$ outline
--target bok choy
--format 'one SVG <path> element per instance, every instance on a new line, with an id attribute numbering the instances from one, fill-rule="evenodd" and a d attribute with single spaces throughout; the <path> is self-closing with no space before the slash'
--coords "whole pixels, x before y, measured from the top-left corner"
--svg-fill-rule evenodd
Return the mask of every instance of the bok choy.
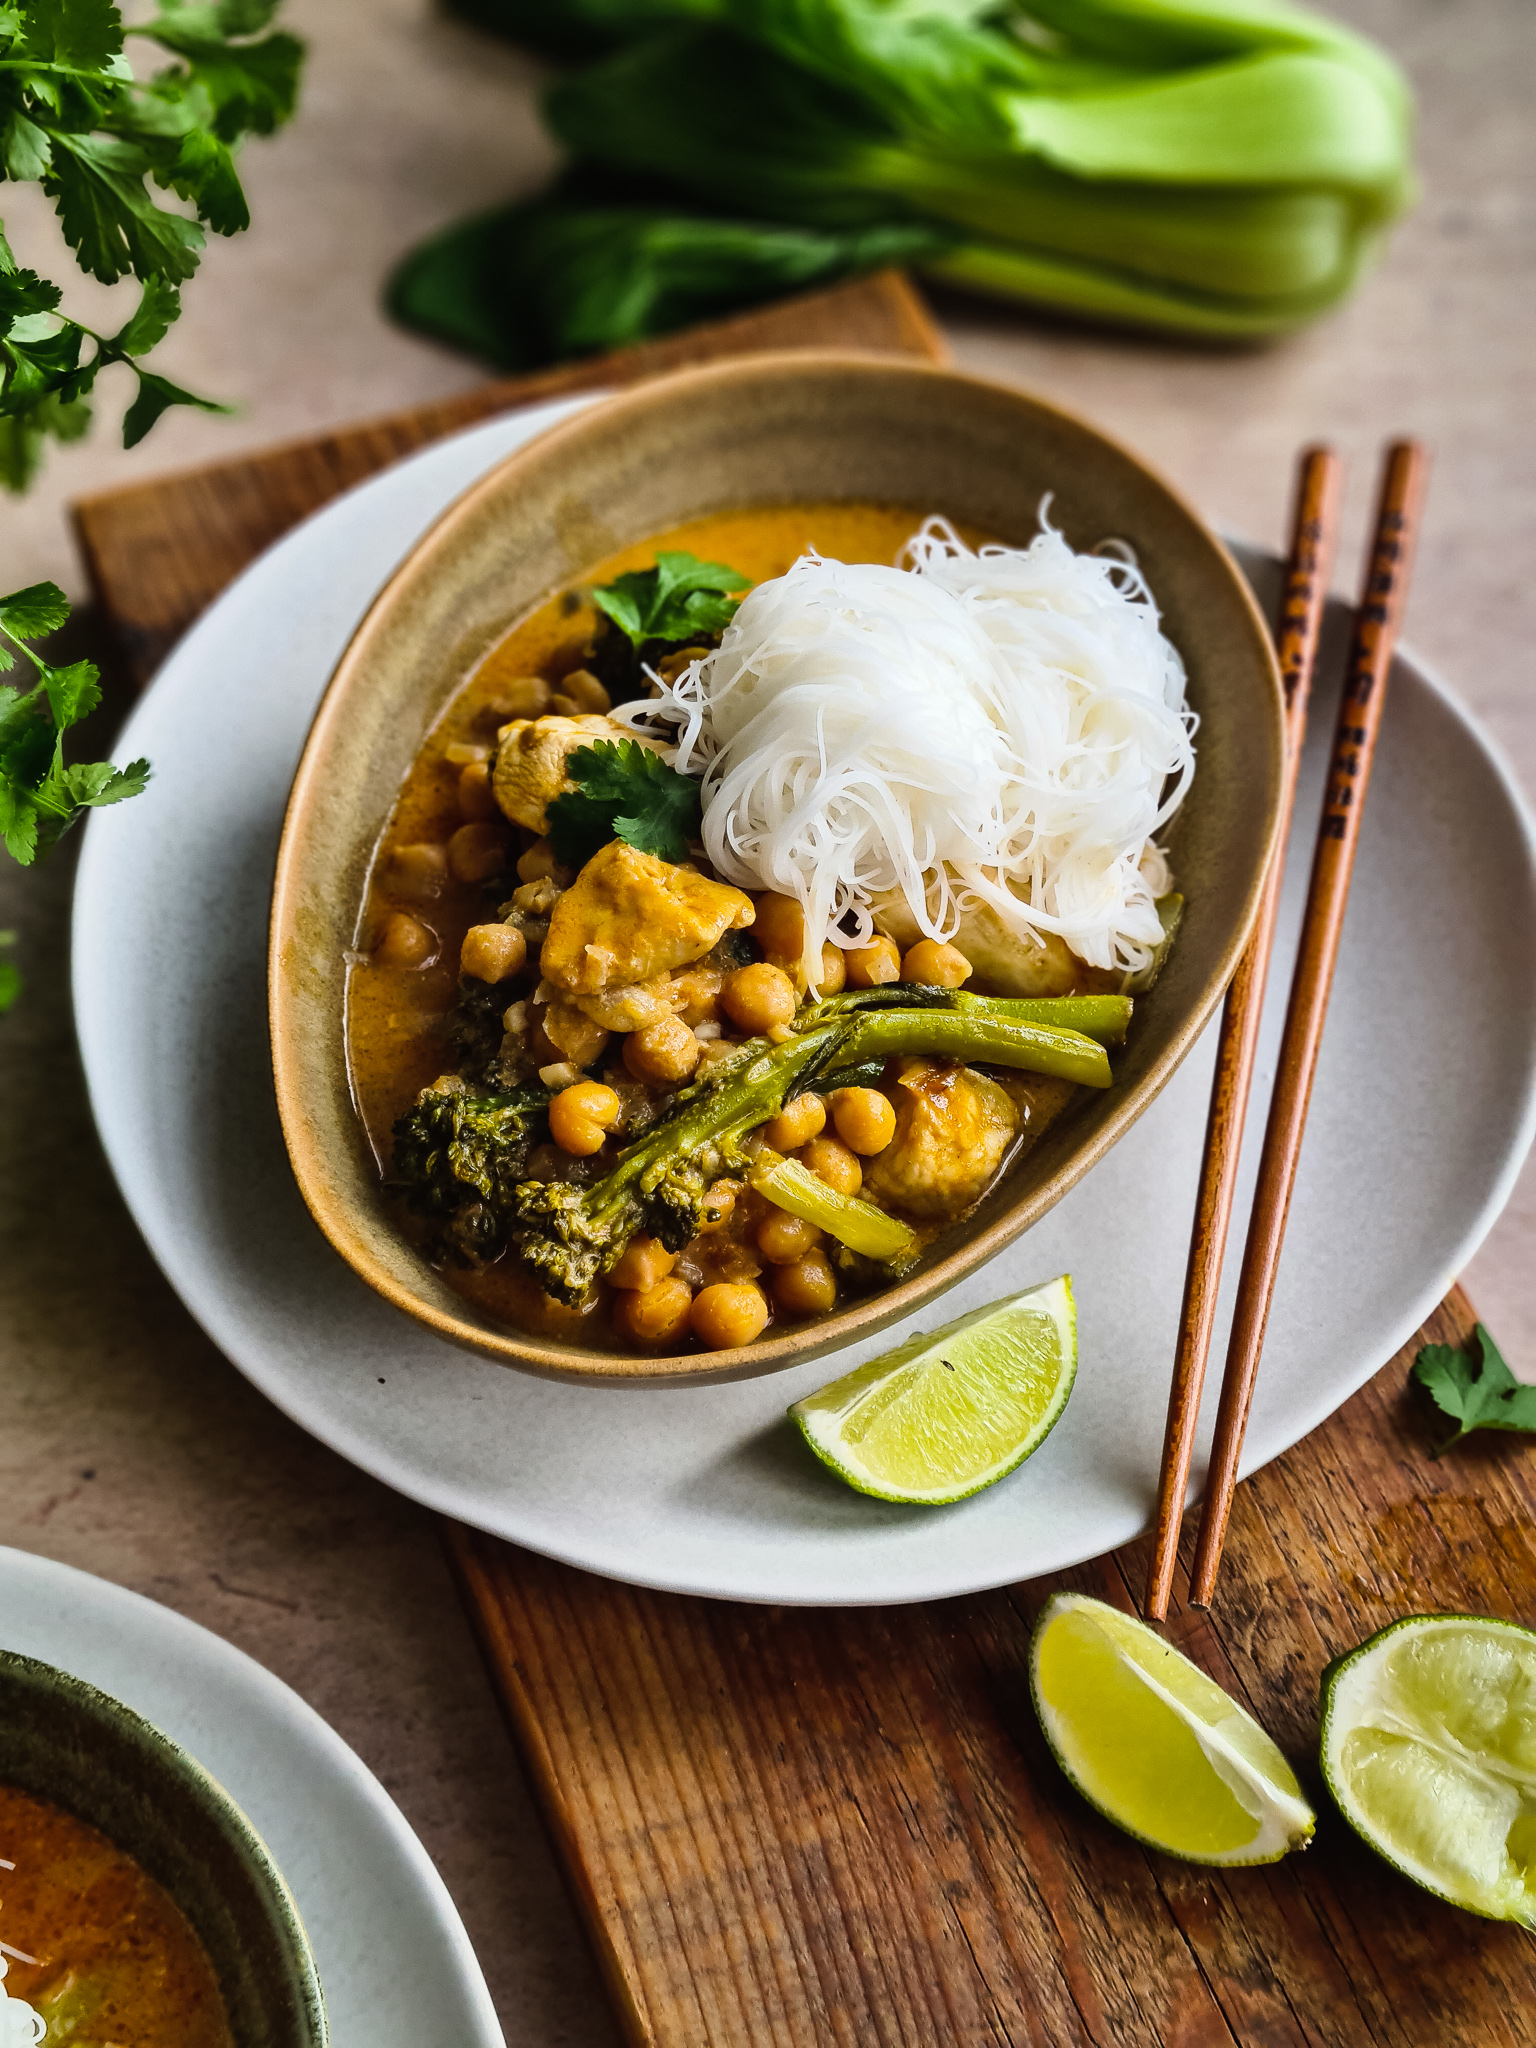
<path id="1" fill-rule="evenodd" d="M 1222 340 L 1266 336 L 1310 319 L 1348 291 L 1409 196 L 1410 99 L 1388 58 L 1343 28 L 1274 0 L 709 0 L 576 0 L 553 12 L 522 0 L 462 0 L 477 19 L 557 56 L 588 59 L 554 80 L 545 114 L 578 168 L 554 194 L 454 232 L 407 260 L 393 291 L 402 318 L 512 363 L 614 346 L 712 312 L 895 259 L 988 293 L 1127 324 Z"/>

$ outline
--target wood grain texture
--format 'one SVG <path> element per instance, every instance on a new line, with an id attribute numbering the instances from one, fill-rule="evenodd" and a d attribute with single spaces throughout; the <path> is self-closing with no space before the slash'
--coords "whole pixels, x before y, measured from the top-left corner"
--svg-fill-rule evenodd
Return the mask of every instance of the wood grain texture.
<path id="1" fill-rule="evenodd" d="M 1047 1754 L 1028 1699 L 1026 1652 L 1032 1618 L 1055 1585 L 1076 1585 L 1130 1608 L 1148 1569 L 1150 1539 L 1059 1578 L 929 1607 L 844 1611 L 768 1609 L 656 1595 L 602 1581 L 455 1527 L 447 1537 L 488 1658 L 628 2040 L 663 2048 L 1202 2048 L 1525 2047 L 1536 2042 L 1536 1942 L 1430 1901 L 1375 1860 L 1325 1806 L 1314 1848 L 1270 1870 L 1216 1874 L 1142 1852 L 1072 1794 Z M 1209 1614 L 1175 1606 L 1169 1634 L 1272 1728 L 1315 1793 L 1316 1680 L 1327 1659 L 1401 1613 L 1441 1606 L 1530 1618 L 1536 1610 L 1536 1461 L 1519 1438 L 1476 1439 L 1441 1465 L 1426 1456 L 1435 1424 L 1409 1408 L 1403 1381 L 1412 1345 L 1320 1431 L 1237 1490 L 1219 1606 Z M 626 358 L 496 385 L 449 404 L 88 501 L 76 514 L 99 597 L 141 682 L 197 613 L 253 555 L 329 497 L 432 438 L 512 405 L 735 350 L 830 343 L 939 354 L 925 310 L 903 281 L 889 275 L 706 329 Z M 1473 1314 L 1458 1290 L 1415 1341 L 1464 1338 Z"/>
<path id="2" fill-rule="evenodd" d="M 1224 998 L 1174 1362 L 1154 1521 L 1153 1554 L 1144 1603 L 1146 1618 L 1161 1621 L 1168 1609 L 1231 1214 L 1239 1173 L 1247 1107 L 1257 1055 L 1270 959 L 1278 919 L 1300 760 L 1305 742 L 1311 688 L 1337 536 L 1342 466 L 1331 448 L 1310 448 L 1301 459 L 1275 647 L 1284 691 L 1286 747 L 1275 850 L 1254 930 Z"/>
<path id="3" fill-rule="evenodd" d="M 1516 1929 L 1479 1922 L 1419 1893 L 1361 1846 L 1326 1802 L 1315 1766 L 1319 1674 L 1330 1658 L 1406 1612 L 1444 1607 L 1529 1619 L 1536 1604 L 1536 1460 L 1520 1439 L 1478 1440 L 1441 1464 L 1428 1455 L 1438 1426 L 1407 1392 L 1407 1369 L 1420 1342 L 1465 1340 L 1475 1318 L 1458 1289 L 1406 1349 L 1319 1431 L 1237 1490 L 1219 1604 L 1208 1613 L 1174 1604 L 1169 1636 L 1273 1730 L 1320 1808 L 1314 1847 L 1269 1869 L 1216 1873 L 1155 1855 L 1116 1832 L 1072 1792 L 1045 1749 L 1027 1694 L 1028 1634 L 1046 1595 L 1066 1585 L 1132 1609 L 1146 1576 L 1150 1537 L 1076 1571 L 968 1599 L 887 1610 L 777 1610 L 659 1595 L 582 1575 L 458 1527 L 449 1537 L 483 1640 L 631 2041 L 667 2048 L 913 2044 L 962 2047 L 1343 2048 L 1518 2044 L 1536 2040 L 1536 1940 Z"/>
<path id="4" fill-rule="evenodd" d="M 142 687 L 198 613 L 262 550 L 330 499 L 427 443 L 515 407 L 572 393 L 626 384 L 692 363 L 768 349 L 838 346 L 942 358 L 945 349 L 919 296 L 901 274 L 890 271 L 618 352 L 532 375 L 489 382 L 453 399 L 79 501 L 71 510 L 96 601 L 113 625 L 129 676 Z"/>
<path id="5" fill-rule="evenodd" d="M 1275 1285 L 1344 925 L 1353 864 L 1394 651 L 1412 570 L 1427 478 L 1427 459 L 1419 443 L 1401 440 L 1386 452 L 1373 541 L 1355 619 L 1325 796 L 1240 1273 L 1191 1577 L 1190 1599 L 1208 1606 L 1214 1587 Z"/>

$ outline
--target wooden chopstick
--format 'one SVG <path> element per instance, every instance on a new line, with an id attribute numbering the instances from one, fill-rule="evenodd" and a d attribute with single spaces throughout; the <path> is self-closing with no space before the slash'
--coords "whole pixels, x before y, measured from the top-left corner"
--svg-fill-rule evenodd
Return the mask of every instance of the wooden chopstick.
<path id="1" fill-rule="evenodd" d="M 1155 1525 L 1155 1539 L 1144 1602 L 1147 1617 L 1161 1621 L 1167 1614 L 1182 1524 L 1184 1502 L 1212 1332 L 1283 875 L 1310 691 L 1337 530 L 1342 465 L 1331 448 L 1305 450 L 1299 465 L 1287 569 L 1280 607 L 1277 650 L 1284 695 L 1284 752 L 1276 846 L 1252 935 L 1225 998 L 1165 1433 Z"/>
<path id="2" fill-rule="evenodd" d="M 1407 439 L 1390 446 L 1385 461 L 1371 555 L 1348 661 L 1300 943 L 1243 1261 L 1189 1594 L 1190 1605 L 1209 1606 L 1220 1560 L 1284 1235 L 1342 931 L 1363 807 L 1385 703 L 1390 666 L 1411 572 L 1428 465 L 1420 444 Z"/>

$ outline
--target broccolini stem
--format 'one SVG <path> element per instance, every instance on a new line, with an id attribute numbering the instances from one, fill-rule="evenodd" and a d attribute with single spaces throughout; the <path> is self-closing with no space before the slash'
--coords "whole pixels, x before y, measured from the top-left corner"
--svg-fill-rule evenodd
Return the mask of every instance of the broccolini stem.
<path id="1" fill-rule="evenodd" d="M 693 1155 L 706 1143 L 723 1143 L 778 1114 L 792 1086 L 840 1035 L 839 1023 L 830 1021 L 817 1030 L 806 1032 L 776 1047 L 767 1039 L 749 1041 L 724 1072 L 710 1077 L 694 1100 L 685 1099 L 678 1111 L 628 1148 L 601 1187 L 632 1186 L 654 1165 Z"/>
<path id="2" fill-rule="evenodd" d="M 1124 1043 L 1134 1006 L 1129 995 L 1102 995 L 1043 998 L 990 998 L 959 991 L 953 997 L 955 1007 L 964 1012 L 992 1017 L 998 1020 L 1055 1027 L 1080 1033 L 1107 1045 Z"/>
<path id="3" fill-rule="evenodd" d="M 1107 1056 L 1101 1044 L 1079 1032 L 964 1011 L 880 1011 L 855 1019 L 838 1045 L 838 1063 L 850 1065 L 890 1054 L 928 1054 L 1016 1067 L 1096 1087 L 1108 1087 L 1112 1078 Z"/>
<path id="4" fill-rule="evenodd" d="M 888 1010 L 958 1011 L 997 1021 L 1056 1027 L 1074 1031 L 1111 1045 L 1124 1042 L 1134 1005 L 1129 995 L 1105 995 L 1032 998 L 990 997 L 928 985 L 896 982 L 862 990 L 845 991 L 806 1008 L 795 1022 L 796 1030 L 812 1028 L 830 1018 Z"/>

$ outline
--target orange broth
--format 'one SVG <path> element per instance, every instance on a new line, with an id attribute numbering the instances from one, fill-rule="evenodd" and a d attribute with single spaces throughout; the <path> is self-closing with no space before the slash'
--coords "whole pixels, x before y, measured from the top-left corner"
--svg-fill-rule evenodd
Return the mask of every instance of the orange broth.
<path id="1" fill-rule="evenodd" d="M 0 1855 L 16 1867 L 0 1871 L 0 1939 L 37 1960 L 30 1964 L 10 1955 L 3 1993 L 31 2005 L 49 2021 L 47 2040 L 59 2039 L 129 2048 L 234 2048 L 215 1973 L 195 1931 L 166 1891 L 96 1829 L 36 1796 L 0 1784 Z"/>
<path id="2" fill-rule="evenodd" d="M 439 945 L 432 964 L 408 970 L 360 960 L 349 972 L 346 1029 L 353 1098 L 383 1175 L 389 1174 L 393 1125 L 432 1081 L 455 1064 L 442 1027 L 458 996 L 458 956 L 466 928 L 487 916 L 485 887 L 450 881 L 427 910 L 407 906 L 433 929 Z M 462 819 L 457 803 L 458 768 L 445 757 L 453 743 L 494 740 L 497 698 L 515 678 L 561 676 L 581 666 L 599 615 L 575 586 L 558 594 L 513 625 L 448 706 L 408 774 L 379 844 L 358 943 L 368 949 L 385 913 L 397 906 L 378 882 L 379 857 L 393 844 L 446 840 Z M 626 572 L 651 567 L 659 550 L 678 550 L 735 567 L 754 584 L 782 575 L 810 547 L 830 558 L 852 563 L 892 563 L 929 512 L 892 504 L 848 502 L 741 510 L 710 515 L 625 549 L 594 565 L 581 582 L 599 586 Z M 565 1308 L 548 1297 L 512 1258 L 505 1256 L 482 1268 L 447 1266 L 442 1277 L 484 1312 L 531 1333 L 614 1346 L 606 1283 L 598 1283 L 580 1309 Z M 1033 1101 L 1026 1143 L 1034 1143 L 1073 1093 L 1069 1084 L 1029 1077 Z M 726 1234 L 713 1247 L 726 1279 L 736 1248 Z M 979 547 L 991 537 L 970 527 L 956 527 L 969 546 Z M 412 1221 L 397 1208 L 401 1228 L 414 1235 Z M 752 1263 L 743 1243 L 735 1263 Z M 925 1241 L 938 1233 L 933 1227 L 918 1232 Z"/>

